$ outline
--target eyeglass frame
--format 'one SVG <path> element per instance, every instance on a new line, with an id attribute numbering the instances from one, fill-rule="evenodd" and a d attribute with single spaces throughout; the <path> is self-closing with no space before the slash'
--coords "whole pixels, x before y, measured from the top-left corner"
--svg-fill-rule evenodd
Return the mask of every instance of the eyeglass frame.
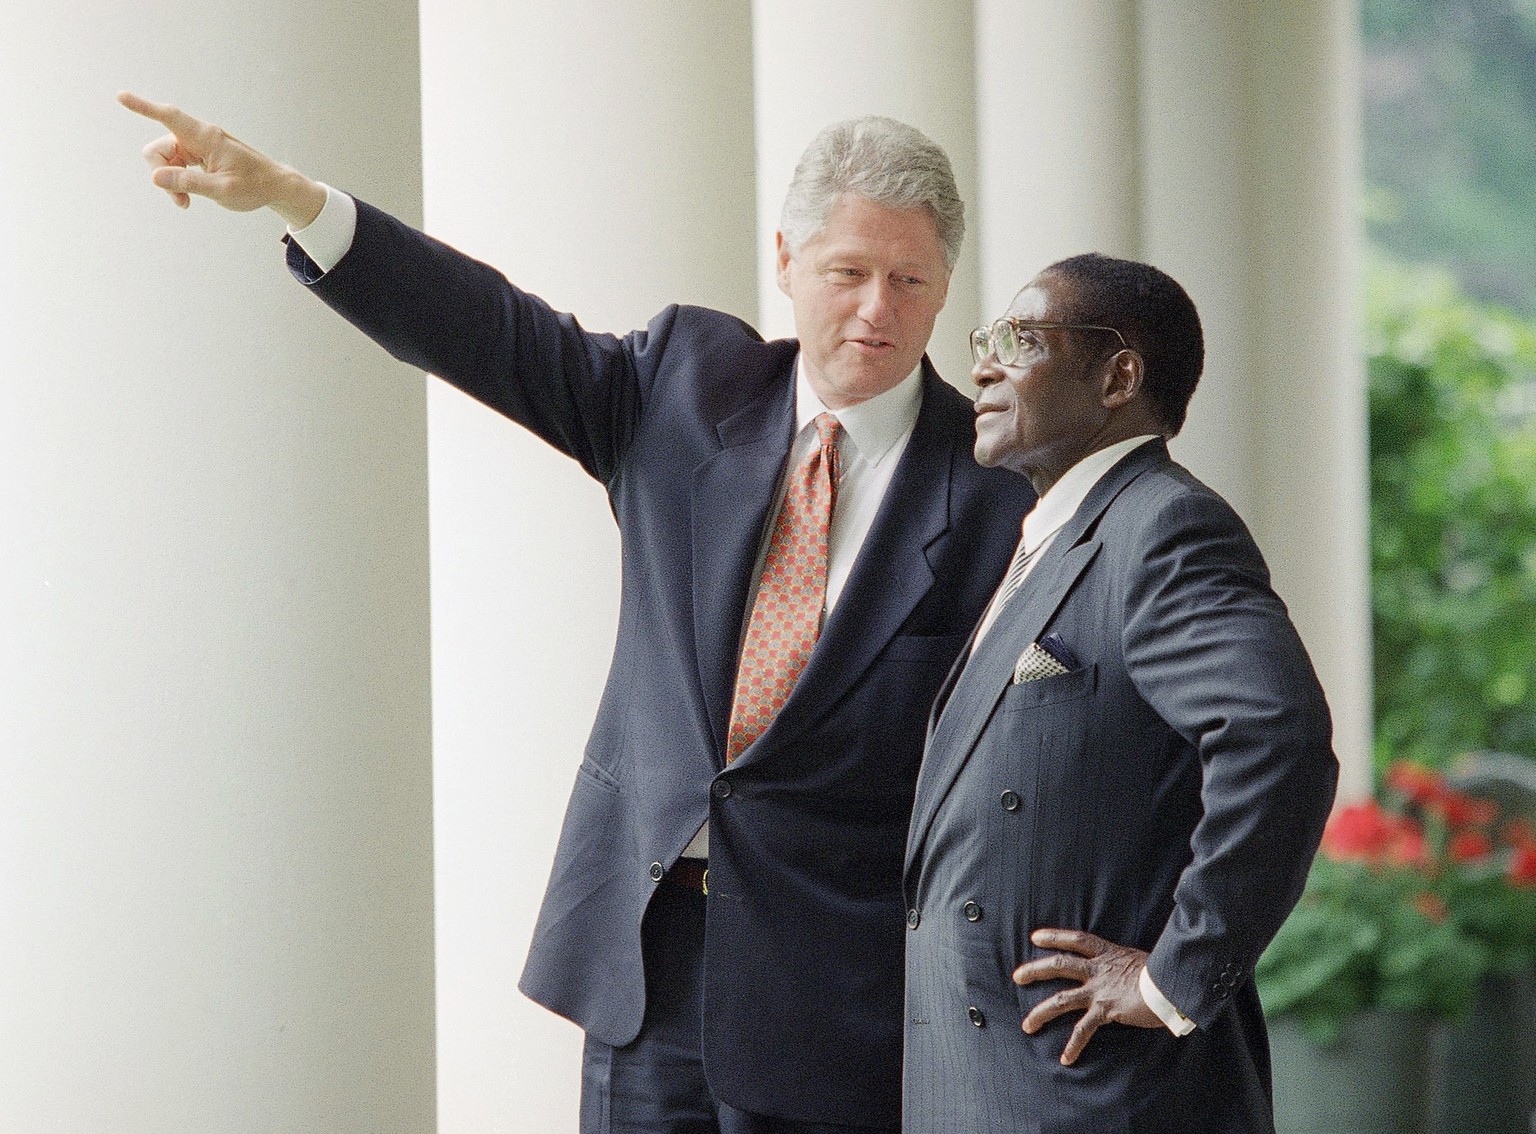
<path id="1" fill-rule="evenodd" d="M 974 362 L 979 364 L 996 352 L 996 341 L 995 328 L 1000 324 L 1007 324 L 1012 330 L 1017 345 L 1022 346 L 1019 340 L 1021 330 L 1046 330 L 1051 329 L 1107 331 L 1113 333 L 1119 341 L 1122 349 L 1130 349 L 1128 342 L 1117 328 L 1106 325 L 1080 324 L 1038 320 L 1027 320 L 1005 315 L 989 323 L 973 329 L 969 337 Z M 1012 365 L 1018 359 L 1018 350 L 1016 345 L 1013 358 L 1004 360 L 999 353 L 998 362 L 1002 365 Z M 978 354 L 977 335 L 986 334 L 986 350 Z"/>

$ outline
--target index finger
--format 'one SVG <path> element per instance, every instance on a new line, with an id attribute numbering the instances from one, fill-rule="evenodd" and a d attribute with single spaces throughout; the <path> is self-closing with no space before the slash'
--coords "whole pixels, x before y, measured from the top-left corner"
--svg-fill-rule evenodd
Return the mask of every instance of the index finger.
<path id="1" fill-rule="evenodd" d="M 1098 956 L 1105 949 L 1107 942 L 1093 934 L 1076 930 L 1052 928 L 1035 929 L 1031 934 L 1030 939 L 1033 944 L 1042 948 L 1061 949 L 1088 957 Z"/>
<path id="2" fill-rule="evenodd" d="M 121 105 L 133 112 L 160 123 L 177 135 L 190 135 L 195 133 L 206 124 L 172 105 L 152 102 L 128 91 L 122 91 L 117 94 L 117 98 Z"/>

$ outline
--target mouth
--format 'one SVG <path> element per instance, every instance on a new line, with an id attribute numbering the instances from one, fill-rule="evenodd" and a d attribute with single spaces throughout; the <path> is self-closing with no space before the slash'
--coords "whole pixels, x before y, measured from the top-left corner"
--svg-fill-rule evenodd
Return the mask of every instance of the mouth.
<path id="1" fill-rule="evenodd" d="M 887 340 L 876 338 L 856 338 L 848 340 L 849 343 L 862 350 L 881 352 L 895 349 L 895 344 Z"/>

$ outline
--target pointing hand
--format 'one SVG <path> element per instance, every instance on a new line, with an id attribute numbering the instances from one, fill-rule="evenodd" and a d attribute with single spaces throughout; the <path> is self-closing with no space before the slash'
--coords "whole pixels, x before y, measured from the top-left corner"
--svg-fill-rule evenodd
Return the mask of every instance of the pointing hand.
<path id="1" fill-rule="evenodd" d="M 325 203 L 325 189 L 319 183 L 257 151 L 219 127 L 196 118 L 171 105 L 151 102 L 129 92 L 120 92 L 117 99 L 125 108 L 161 124 L 170 132 L 145 146 L 144 155 L 153 170 L 152 182 L 168 193 L 179 207 L 188 208 L 192 195 L 204 196 L 227 209 L 243 212 L 269 206 L 296 229 L 309 225 Z"/>

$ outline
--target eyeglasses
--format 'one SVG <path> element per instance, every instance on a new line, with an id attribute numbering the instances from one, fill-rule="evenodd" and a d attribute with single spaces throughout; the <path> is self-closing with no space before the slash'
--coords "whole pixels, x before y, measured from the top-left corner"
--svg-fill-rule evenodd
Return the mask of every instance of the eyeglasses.
<path id="1" fill-rule="evenodd" d="M 1050 321 L 1024 320 L 1005 315 L 989 325 L 976 328 L 970 335 L 970 343 L 974 361 L 979 364 L 994 352 L 1000 365 L 1011 365 L 1017 361 L 1021 347 L 1021 333 L 1028 330 L 1051 329 L 1089 331 L 1106 331 L 1115 335 L 1123 349 L 1129 347 L 1119 329 L 1105 325 L 1074 324 Z"/>

